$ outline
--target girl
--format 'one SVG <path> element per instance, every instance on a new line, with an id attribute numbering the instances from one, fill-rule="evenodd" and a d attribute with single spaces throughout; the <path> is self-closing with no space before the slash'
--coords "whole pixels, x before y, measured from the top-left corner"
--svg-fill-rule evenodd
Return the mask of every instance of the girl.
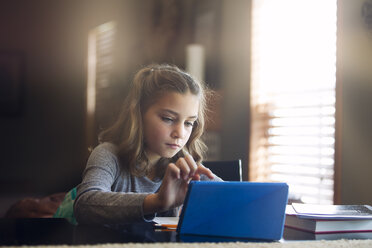
<path id="1" fill-rule="evenodd" d="M 201 164 L 206 147 L 200 138 L 204 128 L 205 97 L 206 91 L 203 84 L 175 66 L 167 65 L 151 65 L 138 71 L 134 78 L 132 87 L 117 121 L 111 127 L 100 134 L 100 144 L 94 149 L 89 158 L 83 176 L 82 182 L 77 188 L 77 194 L 74 203 L 74 214 L 78 223 L 119 223 L 153 219 L 156 215 L 169 216 L 176 216 L 184 200 L 190 180 L 221 180 Z"/>

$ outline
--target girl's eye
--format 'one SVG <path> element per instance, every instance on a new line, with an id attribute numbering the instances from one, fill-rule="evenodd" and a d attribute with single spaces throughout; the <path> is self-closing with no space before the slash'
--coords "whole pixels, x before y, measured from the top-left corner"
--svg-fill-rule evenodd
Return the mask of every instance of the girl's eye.
<path id="1" fill-rule="evenodd" d="M 161 119 L 165 122 L 169 123 L 173 122 L 173 119 L 168 117 L 161 117 Z"/>
<path id="2" fill-rule="evenodd" d="M 191 127 L 195 124 L 192 122 L 186 122 L 185 125 L 189 127 Z"/>

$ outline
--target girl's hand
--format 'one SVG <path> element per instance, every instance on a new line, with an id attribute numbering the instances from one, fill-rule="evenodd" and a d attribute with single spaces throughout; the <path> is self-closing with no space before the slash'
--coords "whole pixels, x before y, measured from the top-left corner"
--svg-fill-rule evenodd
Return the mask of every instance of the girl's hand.
<path id="1" fill-rule="evenodd" d="M 187 191 L 189 182 L 192 180 L 200 180 L 200 174 L 203 174 L 207 176 L 211 179 L 214 179 L 214 174 L 207 168 L 200 164 L 196 164 L 196 163 L 190 154 L 186 154 L 185 158 L 179 158 L 176 163 L 170 163 L 167 168 L 164 176 L 162 184 L 159 190 L 156 194 L 152 194 L 145 198 L 144 205 L 144 213 L 162 212 L 173 208 L 182 205 L 184 201 Z"/>

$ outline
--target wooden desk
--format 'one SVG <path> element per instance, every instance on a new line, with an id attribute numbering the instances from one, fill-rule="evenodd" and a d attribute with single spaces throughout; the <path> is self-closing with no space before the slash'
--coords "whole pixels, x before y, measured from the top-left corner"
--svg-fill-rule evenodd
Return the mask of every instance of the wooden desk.
<path id="1" fill-rule="evenodd" d="M 174 231 L 160 231 L 155 229 L 151 223 L 134 223 L 129 225 L 105 226 L 85 226 L 81 225 L 75 226 L 71 224 L 65 219 L 0 219 L 0 246 L 43 245 L 94 245 L 112 243 L 126 244 L 129 243 L 167 243 L 171 242 L 175 243 L 196 242 L 238 242 L 246 244 L 258 241 L 242 239 L 230 239 L 196 236 L 180 236 Z M 297 242 L 290 241 L 306 237 L 312 240 L 311 236 L 301 236 L 301 233 L 291 233 L 289 229 L 285 229 L 284 234 L 284 239 L 279 242 L 272 242 L 270 247 L 279 247 L 273 244 L 292 244 Z M 360 242 L 366 242 L 367 246 L 362 247 L 372 247 L 372 240 L 360 240 Z M 327 243 L 327 248 L 334 247 Z M 357 241 L 347 241 L 351 243 Z M 287 247 L 293 247 L 292 245 Z"/>

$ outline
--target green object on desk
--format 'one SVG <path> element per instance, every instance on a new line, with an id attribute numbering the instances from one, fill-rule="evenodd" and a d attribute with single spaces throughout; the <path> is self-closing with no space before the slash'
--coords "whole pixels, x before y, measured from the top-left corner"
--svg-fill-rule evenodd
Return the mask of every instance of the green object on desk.
<path id="1" fill-rule="evenodd" d="M 53 216 L 53 218 L 64 218 L 68 220 L 71 223 L 75 225 L 77 225 L 77 222 L 74 215 L 73 205 L 76 198 L 76 187 L 75 187 L 69 191 L 65 196 L 64 200 L 63 201 Z"/>

